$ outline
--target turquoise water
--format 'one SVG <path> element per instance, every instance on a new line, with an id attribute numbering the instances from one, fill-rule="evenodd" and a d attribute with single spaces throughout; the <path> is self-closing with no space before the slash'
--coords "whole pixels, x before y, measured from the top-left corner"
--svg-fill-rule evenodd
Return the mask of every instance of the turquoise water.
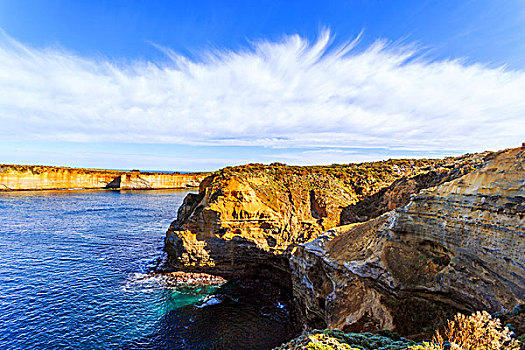
<path id="1" fill-rule="evenodd" d="M 145 273 L 151 269 L 162 252 L 164 234 L 188 191 L 53 191 L 0 193 L 0 349 L 268 349 L 286 340 L 293 334 L 285 301 L 262 304 L 260 296 L 253 296 L 238 285 L 230 283 L 220 287 L 168 287 L 160 278 L 146 277 Z"/>

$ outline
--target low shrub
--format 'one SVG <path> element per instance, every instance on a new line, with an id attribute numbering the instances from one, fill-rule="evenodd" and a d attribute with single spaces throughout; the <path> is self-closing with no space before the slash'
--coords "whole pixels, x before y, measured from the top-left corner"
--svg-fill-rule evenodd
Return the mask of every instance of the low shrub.
<path id="1" fill-rule="evenodd" d="M 453 319 L 448 321 L 442 335 L 438 330 L 435 335 L 431 343 L 425 343 L 408 348 L 411 350 L 474 350 L 480 349 L 489 350 L 510 350 L 519 349 L 519 345 L 517 341 L 511 337 L 512 333 L 509 329 L 501 325 L 501 321 L 497 318 L 493 318 L 490 314 L 485 311 L 479 312 L 479 311 L 469 316 L 458 314 Z"/>

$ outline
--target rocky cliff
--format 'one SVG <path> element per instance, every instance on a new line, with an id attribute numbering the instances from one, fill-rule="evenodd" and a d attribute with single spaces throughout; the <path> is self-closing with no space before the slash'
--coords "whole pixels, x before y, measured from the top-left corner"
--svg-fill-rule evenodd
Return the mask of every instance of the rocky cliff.
<path id="1" fill-rule="evenodd" d="M 176 188 L 197 187 L 206 174 L 152 173 L 148 172 L 144 173 L 136 171 L 127 172 L 123 171 L 43 166 L 9 165 L 2 164 L 0 168 L 0 190 L 33 190 L 56 189 L 94 189 L 101 188 L 124 189 L 155 189 Z"/>
<path id="2" fill-rule="evenodd" d="M 438 160 L 391 160 L 382 162 L 312 167 L 296 167 L 279 164 L 266 165 L 256 164 L 224 169 L 203 180 L 198 194 L 189 194 L 168 231 L 165 244 L 171 268 L 206 270 L 213 269 L 216 273 L 241 274 L 264 265 L 269 265 L 288 270 L 288 254 L 294 246 L 311 241 L 323 232 L 339 225 L 373 206 L 377 213 L 386 211 L 408 202 L 409 195 L 426 186 L 459 176 L 472 170 L 484 163 L 484 155 L 477 154 Z M 369 199 L 365 205 L 359 206 L 365 199 Z M 396 196 L 402 191 L 403 197 Z"/>
<path id="3" fill-rule="evenodd" d="M 202 270 L 230 276 L 255 275 L 279 278 L 284 286 L 291 288 L 298 305 L 299 317 L 306 328 L 340 328 L 347 331 L 390 329 L 406 335 L 424 334 L 433 330 L 456 312 L 478 310 L 503 311 L 525 300 L 524 278 L 525 147 L 494 153 L 484 153 L 440 160 L 404 160 L 322 167 L 291 167 L 280 164 L 266 166 L 258 164 L 224 169 L 204 179 L 198 193 L 187 196 L 167 234 L 165 247 L 168 254 L 167 269 Z"/>
<path id="4" fill-rule="evenodd" d="M 313 241 L 296 248 L 290 260 L 293 279 L 293 290 L 299 304 L 302 320 L 307 327 L 338 328 L 349 331 L 389 329 L 412 335 L 431 331 L 457 311 L 487 310 L 493 312 L 508 310 L 525 300 L 525 147 L 485 155 L 480 168 L 450 181 L 442 182 L 439 186 L 422 190 L 404 206 L 363 223 L 356 223 L 329 230 Z M 368 198 L 367 207 L 383 209 L 387 196 L 379 199 Z M 347 214 L 351 218 L 375 215 L 358 210 L 355 205 Z"/>
<path id="5" fill-rule="evenodd" d="M 451 181 L 468 173 L 484 165 L 490 152 L 481 153 L 446 159 L 443 163 L 425 168 L 417 174 L 412 176 L 404 176 L 395 181 L 389 186 L 361 199 L 356 203 L 344 208 L 341 213 L 341 225 L 350 223 L 363 222 L 377 217 L 385 213 L 408 203 L 412 194 L 418 193 L 420 190 L 436 186 L 445 182 Z"/>

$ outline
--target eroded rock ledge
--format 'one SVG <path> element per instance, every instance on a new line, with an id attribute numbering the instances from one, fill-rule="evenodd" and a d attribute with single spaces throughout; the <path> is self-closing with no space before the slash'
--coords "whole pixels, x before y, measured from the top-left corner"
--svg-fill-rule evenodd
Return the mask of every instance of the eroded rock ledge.
<path id="1" fill-rule="evenodd" d="M 165 247 L 169 257 L 163 270 L 205 271 L 229 277 L 254 276 L 272 278 L 291 291 L 298 304 L 299 316 L 306 328 L 322 327 L 339 328 L 349 331 L 388 329 L 411 335 L 430 329 L 456 311 L 482 309 L 501 311 L 523 301 L 524 291 L 524 168 L 524 147 L 497 153 L 477 154 L 439 160 L 403 160 L 322 167 L 291 167 L 278 164 L 267 166 L 257 164 L 221 170 L 202 181 L 198 194 L 188 194 L 168 232 Z"/>
<path id="2" fill-rule="evenodd" d="M 525 147 L 501 152 L 488 156 L 488 162 L 481 169 L 431 189 L 423 190 L 405 206 L 364 223 L 345 226 L 326 232 L 315 240 L 298 248 L 291 260 L 294 294 L 300 303 L 304 323 L 311 327 L 337 328 L 349 331 L 392 329 L 402 334 L 415 334 L 435 329 L 444 319 L 459 311 L 487 310 L 491 312 L 501 312 L 523 303 L 525 296 Z"/>

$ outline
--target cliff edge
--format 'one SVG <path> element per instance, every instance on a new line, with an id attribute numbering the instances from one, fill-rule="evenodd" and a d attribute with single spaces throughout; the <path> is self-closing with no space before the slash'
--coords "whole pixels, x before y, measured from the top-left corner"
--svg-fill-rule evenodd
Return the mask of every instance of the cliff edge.
<path id="1" fill-rule="evenodd" d="M 298 316 L 305 328 L 338 328 L 348 331 L 394 330 L 404 335 L 428 334 L 458 311 L 488 310 L 492 312 L 503 311 L 525 301 L 524 220 L 525 202 L 525 147 L 492 153 L 488 152 L 438 160 L 391 160 L 383 162 L 315 167 L 293 167 L 280 164 L 264 165 L 258 164 L 222 169 L 203 180 L 198 193 L 186 197 L 167 233 L 165 247 L 168 257 L 163 270 L 205 271 L 225 276 L 253 276 L 278 279 L 283 286 L 292 290 L 297 306 Z"/>
<path id="2" fill-rule="evenodd" d="M 268 265 L 287 270 L 290 251 L 297 245 L 309 242 L 325 231 L 345 223 L 360 221 L 357 214 L 363 211 L 378 215 L 408 202 L 410 194 L 429 186 L 461 176 L 484 164 L 487 154 L 474 154 L 455 158 L 411 160 L 392 160 L 380 162 L 312 167 L 287 166 L 277 163 L 271 165 L 253 164 L 220 170 L 202 181 L 198 194 L 188 194 L 179 210 L 177 218 L 171 225 L 166 236 L 165 248 L 168 253 L 168 264 L 172 269 L 201 270 L 225 274 L 244 274 L 252 268 Z M 395 195 L 403 192 L 403 196 Z"/>
<path id="3" fill-rule="evenodd" d="M 174 268 L 205 270 L 212 268 L 216 273 L 244 273 L 248 267 L 264 264 L 276 265 L 288 269 L 285 256 L 293 246 L 311 241 L 323 232 L 341 224 L 341 210 L 390 185 L 396 180 L 406 176 L 421 174 L 445 164 L 445 160 L 393 160 L 384 162 L 316 167 L 296 167 L 279 164 L 266 165 L 254 164 L 239 167 L 222 169 L 203 180 L 198 194 L 191 194 L 186 197 L 177 217 L 168 230 L 165 247 L 168 252 L 169 262 Z"/>
<path id="4" fill-rule="evenodd" d="M 525 300 L 525 147 L 489 154 L 483 167 L 463 176 L 435 187 L 420 191 L 407 205 L 366 222 L 339 227 L 328 231 L 310 243 L 299 246 L 290 259 L 293 279 L 294 296 L 298 299 L 304 323 L 310 328 L 338 328 L 347 331 L 373 331 L 388 329 L 407 335 L 430 332 L 457 311 L 487 310 L 491 312 L 508 311 Z"/>

